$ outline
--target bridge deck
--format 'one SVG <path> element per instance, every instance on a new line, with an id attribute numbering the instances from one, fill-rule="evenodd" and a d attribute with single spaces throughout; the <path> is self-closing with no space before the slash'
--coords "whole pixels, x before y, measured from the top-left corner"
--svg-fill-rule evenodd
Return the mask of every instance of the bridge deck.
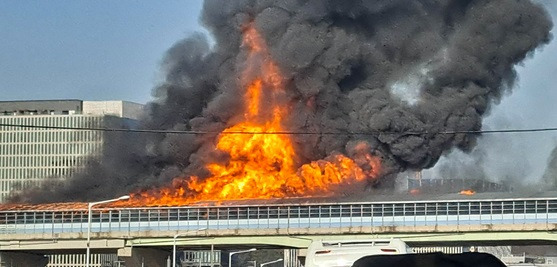
<path id="1" fill-rule="evenodd" d="M 522 224 L 548 225 L 557 223 L 557 198 L 546 197 L 540 198 L 491 199 L 462 199 L 441 201 L 437 200 L 372 202 L 289 204 L 176 207 L 107 208 L 93 209 L 91 231 L 100 233 L 105 232 L 128 232 L 195 230 L 202 228 L 210 230 L 257 229 L 286 229 L 315 228 L 428 226 Z M 82 233 L 87 231 L 87 210 L 8 210 L 0 211 L 0 234 Z"/>

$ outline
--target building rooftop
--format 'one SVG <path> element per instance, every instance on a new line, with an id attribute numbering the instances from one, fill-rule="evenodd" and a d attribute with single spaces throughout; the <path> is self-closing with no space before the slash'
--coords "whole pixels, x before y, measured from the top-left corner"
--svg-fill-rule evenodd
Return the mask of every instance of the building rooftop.
<path id="1" fill-rule="evenodd" d="M 0 100 L 0 104 L 7 103 L 19 103 L 36 102 L 64 102 L 79 101 L 83 101 L 79 99 L 38 99 L 36 100 Z"/>
<path id="2" fill-rule="evenodd" d="M 71 115 L 75 114 L 94 115 L 110 115 L 127 118 L 138 119 L 142 116 L 143 110 L 143 105 L 133 102 L 117 100 L 118 101 L 86 101 L 74 99 L 62 99 L 60 100 L 28 100 L 6 101 L 0 101 L 0 116 L 14 116 L 37 115 Z"/>
<path id="3" fill-rule="evenodd" d="M 66 114 L 71 114 L 80 113 L 82 109 L 82 100 L 67 100 L 40 100 L 18 101 L 0 101 L 0 115 L 43 115 Z"/>

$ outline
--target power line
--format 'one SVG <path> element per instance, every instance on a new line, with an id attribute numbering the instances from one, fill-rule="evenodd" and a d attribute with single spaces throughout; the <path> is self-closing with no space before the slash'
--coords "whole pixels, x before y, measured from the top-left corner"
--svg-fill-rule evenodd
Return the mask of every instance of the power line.
<path id="1" fill-rule="evenodd" d="M 473 130 L 435 131 L 380 131 L 358 132 L 292 132 L 288 131 L 266 132 L 240 131 L 194 131 L 162 130 L 140 129 L 110 128 L 80 127 L 54 126 L 16 124 L 12 124 L 0 123 L 0 126 L 5 127 L 31 128 L 38 129 L 63 130 L 97 131 L 108 132 L 119 132 L 142 133 L 165 134 L 185 134 L 190 135 L 213 134 L 238 134 L 257 135 L 261 134 L 286 135 L 367 135 L 390 134 L 413 135 L 447 134 L 484 134 L 507 133 L 521 133 L 548 132 L 557 131 L 557 127 L 541 128 L 515 129 L 489 130 Z"/>

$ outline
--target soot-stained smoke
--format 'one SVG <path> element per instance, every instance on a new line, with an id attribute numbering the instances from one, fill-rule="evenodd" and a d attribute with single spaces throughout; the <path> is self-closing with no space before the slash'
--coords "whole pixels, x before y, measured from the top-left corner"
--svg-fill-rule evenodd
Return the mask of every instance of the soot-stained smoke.
<path id="1" fill-rule="evenodd" d="M 242 33 L 248 25 L 253 25 L 264 38 L 284 77 L 291 114 L 286 120 L 285 128 L 295 132 L 343 132 L 347 135 L 293 135 L 301 163 L 325 158 L 335 152 L 354 154 L 352 144 L 365 141 L 373 154 L 381 158 L 384 176 L 410 169 L 417 170 L 433 166 L 444 152 L 455 147 L 467 152 L 474 147 L 477 136 L 464 134 L 434 134 L 441 131 L 481 130 L 482 118 L 507 90 L 511 89 L 516 77 L 515 65 L 534 53 L 536 48 L 550 41 L 552 24 L 548 14 L 540 5 L 524 0 L 415 0 L 362 1 L 312 0 L 261 1 L 239 0 L 216 1 L 209 0 L 204 3 L 201 21 L 212 34 L 214 44 L 201 34 L 195 34 L 175 44 L 165 55 L 163 67 L 167 79 L 154 90 L 154 100 L 149 105 L 149 114 L 142 122 L 142 128 L 181 130 L 220 131 L 231 125 L 243 108 L 242 91 L 238 82 L 241 70 L 245 68 L 246 56 L 242 48 Z M 189 174 L 203 176 L 205 162 L 220 160 L 214 152 L 215 135 L 170 135 L 124 136 L 99 163 L 62 184 L 53 184 L 27 191 L 16 199 L 26 201 L 47 201 L 96 199 L 126 193 L 146 186 L 168 183 L 175 176 Z M 361 132 L 378 133 L 369 135 L 352 135 Z M 429 132 L 418 135 L 403 132 Z"/>
<path id="2" fill-rule="evenodd" d="M 552 150 L 542 181 L 545 183 L 543 187 L 545 189 L 556 189 L 557 187 L 557 147 L 556 147 Z"/>

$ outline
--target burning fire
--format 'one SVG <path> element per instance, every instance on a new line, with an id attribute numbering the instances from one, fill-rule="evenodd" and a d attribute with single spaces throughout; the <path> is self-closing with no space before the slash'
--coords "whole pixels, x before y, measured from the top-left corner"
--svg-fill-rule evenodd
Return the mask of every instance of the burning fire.
<path id="1" fill-rule="evenodd" d="M 251 24 L 244 31 L 243 46 L 248 52 L 247 61 L 248 65 L 243 72 L 240 80 L 241 86 L 245 88 L 245 111 L 235 124 L 225 130 L 220 134 L 216 143 L 216 149 L 229 155 L 226 163 L 216 162 L 207 164 L 206 168 L 211 173 L 210 177 L 203 179 L 194 176 L 175 178 L 171 186 L 164 188 L 133 194 L 131 199 L 121 205 L 167 206 L 188 204 L 199 201 L 215 201 L 245 199 L 262 199 L 307 196 L 323 196 L 330 195 L 336 186 L 377 178 L 380 170 L 380 160 L 369 154 L 369 146 L 362 142 L 356 146 L 354 160 L 341 154 L 334 154 L 324 159 L 301 165 L 297 161 L 296 152 L 292 141 L 282 123 L 283 119 L 288 116 L 288 105 L 283 78 L 278 67 L 271 58 L 263 39 Z"/>
<path id="2" fill-rule="evenodd" d="M 469 195 L 467 196 L 474 195 L 476 192 L 474 190 L 470 189 L 465 189 L 467 190 L 461 190 L 459 193 L 459 194 L 464 195 Z"/>
<path id="3" fill-rule="evenodd" d="M 408 192 L 412 195 L 417 195 L 421 194 L 421 190 L 419 189 L 414 188 L 416 189 L 412 189 Z"/>

